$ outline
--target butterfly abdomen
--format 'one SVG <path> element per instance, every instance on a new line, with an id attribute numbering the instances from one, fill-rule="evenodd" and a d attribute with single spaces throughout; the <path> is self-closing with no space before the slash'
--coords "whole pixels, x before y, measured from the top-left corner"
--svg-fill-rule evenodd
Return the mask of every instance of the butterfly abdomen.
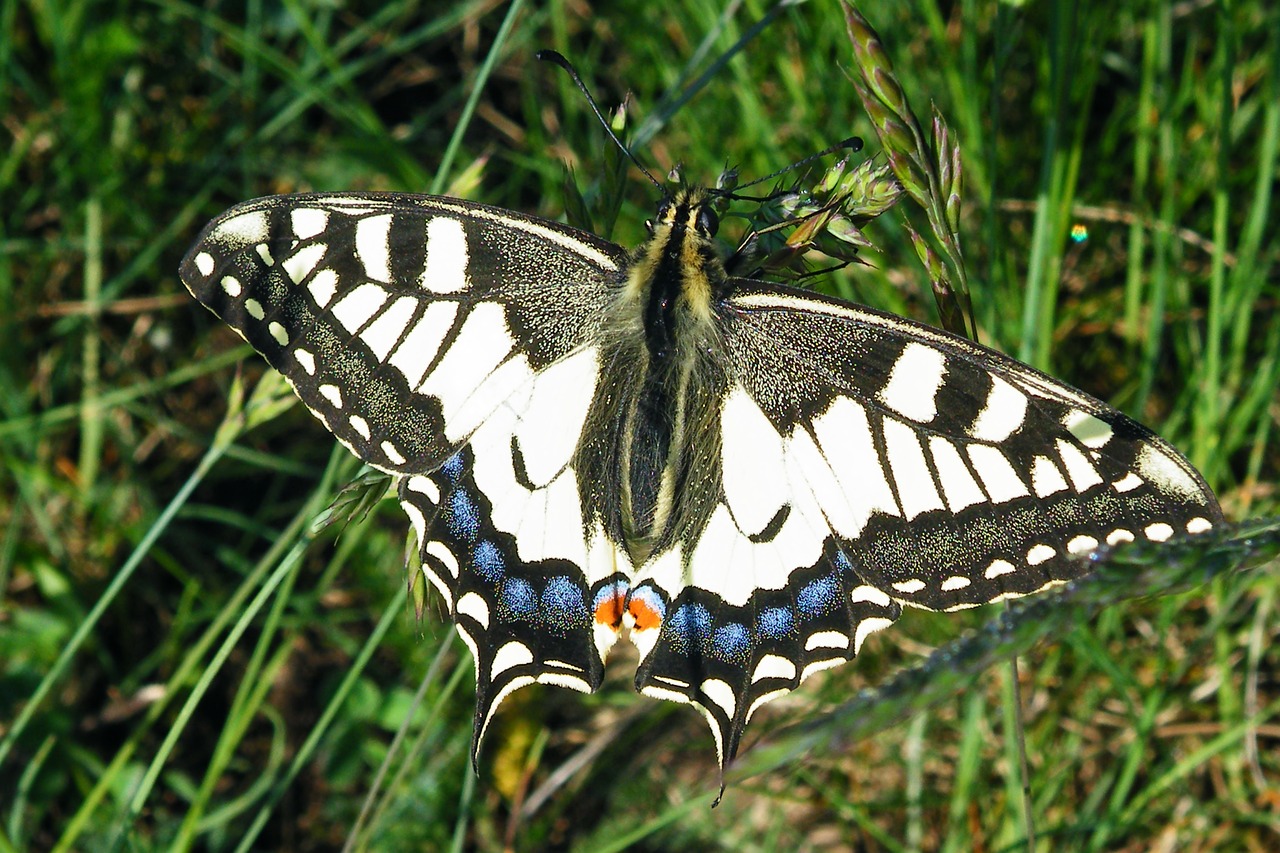
<path id="1" fill-rule="evenodd" d="M 689 489 L 719 489 L 718 454 L 705 454 L 707 441 L 717 447 L 715 415 L 725 391 L 719 342 L 722 336 L 713 299 L 727 278 L 712 241 L 715 223 L 701 190 L 684 190 L 664 204 L 652 229 L 652 238 L 633 253 L 613 317 L 622 333 L 615 336 L 619 350 L 611 360 L 627 365 L 634 378 L 617 413 L 622 420 L 618 458 L 622 461 L 624 528 L 631 557 L 638 562 L 673 540 L 672 529 L 688 527 Z"/>

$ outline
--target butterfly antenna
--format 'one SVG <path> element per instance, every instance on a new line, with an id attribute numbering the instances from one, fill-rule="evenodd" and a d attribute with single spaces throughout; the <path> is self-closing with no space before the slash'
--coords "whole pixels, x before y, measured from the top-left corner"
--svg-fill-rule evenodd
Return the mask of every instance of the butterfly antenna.
<path id="1" fill-rule="evenodd" d="M 661 192 L 666 192 L 662 185 L 640 162 L 624 143 L 619 139 L 603 116 L 595 100 L 571 63 L 562 55 L 555 50 L 545 49 L 539 51 L 534 55 L 538 60 L 552 62 L 566 71 L 584 96 L 593 112 L 609 136 L 620 149 Z"/>
<path id="2" fill-rule="evenodd" d="M 754 180 L 735 188 L 735 192 L 723 194 L 728 198 L 736 200 L 750 200 L 763 201 L 771 199 L 773 195 L 768 196 L 763 199 L 738 195 L 736 190 L 743 189 L 774 179 L 802 166 L 841 150 L 858 151 L 863 147 L 863 140 L 859 137 L 853 136 L 808 156 L 768 175 Z"/>

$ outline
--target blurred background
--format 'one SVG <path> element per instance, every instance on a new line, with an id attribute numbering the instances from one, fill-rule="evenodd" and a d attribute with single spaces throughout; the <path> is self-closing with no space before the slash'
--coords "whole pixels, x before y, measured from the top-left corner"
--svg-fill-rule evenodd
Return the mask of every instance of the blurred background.
<path id="1" fill-rule="evenodd" d="M 516 693 L 491 728 L 477 779 L 467 761 L 473 713 L 472 662 L 430 594 L 420 620 L 405 592 L 405 517 L 387 501 L 359 521 L 314 531 L 314 523 L 359 466 L 272 378 L 247 410 L 237 402 L 264 378 L 264 363 L 184 291 L 175 269 L 205 221 L 235 202 L 269 193 L 322 190 L 441 192 L 558 219 L 581 193 L 589 210 L 610 185 L 617 155 L 565 73 L 532 57 L 548 46 L 572 59 L 605 108 L 626 99 L 638 157 L 657 175 L 680 163 L 690 181 L 711 181 L 729 164 L 751 180 L 856 133 L 869 143 L 855 159 L 883 157 L 848 78 L 855 65 L 842 7 L 832 0 L 778 3 L 695 0 L 684 4 L 559 2 L 0 2 L 0 707 L 0 850 L 448 849 L 1023 850 L 1026 836 L 1008 667 L 992 669 L 942 705 L 862 742 L 838 740 L 769 772 L 736 776 L 718 809 L 714 745 L 696 711 L 638 697 L 631 688 L 633 652 L 615 653 L 604 688 L 590 697 L 541 686 Z M 1117 3 L 860 1 L 925 128 L 935 107 L 964 150 L 964 255 L 981 339 L 1094 394 L 1155 428 L 1198 464 L 1233 519 L 1277 514 L 1280 327 L 1276 171 L 1280 132 L 1280 10 L 1264 0 Z M 1236 575 L 1188 593 L 1115 606 L 1023 658 L 1020 673 L 1030 796 L 1041 849 L 1273 849 L 1280 844 L 1280 632 L 1275 571 Z M 868 642 L 857 662 L 823 673 L 754 717 L 743 756 L 785 724 L 810 720 L 996 614 L 993 608 L 961 614 L 912 613 Z M 877 249 L 812 286 L 935 324 L 934 301 L 903 224 L 925 220 L 906 202 L 867 229 Z M 643 239 L 658 194 L 632 169 L 612 239 L 629 246 Z"/>

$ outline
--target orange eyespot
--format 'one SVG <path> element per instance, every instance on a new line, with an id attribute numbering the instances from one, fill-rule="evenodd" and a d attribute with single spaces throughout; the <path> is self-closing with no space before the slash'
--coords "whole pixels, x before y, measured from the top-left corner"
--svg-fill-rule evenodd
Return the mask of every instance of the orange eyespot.
<path id="1" fill-rule="evenodd" d="M 597 596 L 594 617 L 597 623 L 607 625 L 616 629 L 620 627 L 624 613 L 626 592 L 625 588 L 615 587 L 615 592 L 611 595 L 605 594 Z"/>
<path id="2" fill-rule="evenodd" d="M 647 630 L 660 626 L 662 621 L 662 614 L 637 597 L 633 597 L 628 605 L 628 611 L 634 620 L 636 630 Z"/>

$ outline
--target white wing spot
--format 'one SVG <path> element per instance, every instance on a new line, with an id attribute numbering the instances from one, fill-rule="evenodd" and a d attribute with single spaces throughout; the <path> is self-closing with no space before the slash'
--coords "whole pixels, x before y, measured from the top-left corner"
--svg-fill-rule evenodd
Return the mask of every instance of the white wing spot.
<path id="1" fill-rule="evenodd" d="M 299 240 L 304 240 L 322 233 L 327 226 L 329 214 L 323 210 L 312 208 L 299 208 L 291 211 L 291 222 L 294 233 Z"/>
<path id="2" fill-rule="evenodd" d="M 426 521 L 421 511 L 413 504 L 407 501 L 401 501 L 401 507 L 410 520 L 416 535 L 417 540 L 420 544 L 425 536 Z"/>
<path id="3" fill-rule="evenodd" d="M 1097 539 L 1088 535 L 1079 535 L 1068 541 L 1066 547 L 1068 552 L 1074 555 L 1089 553 L 1098 548 L 1099 544 Z"/>
<path id="4" fill-rule="evenodd" d="M 326 245 L 322 243 L 317 243 L 305 247 L 297 251 L 282 262 L 281 267 L 295 284 L 299 284 L 314 271 L 326 253 Z"/>
<path id="5" fill-rule="evenodd" d="M 379 445 L 382 451 L 389 461 L 396 465 L 403 465 L 406 460 L 395 445 L 389 441 L 384 441 Z"/>
<path id="6" fill-rule="evenodd" d="M 537 682 L 566 688 L 585 693 L 593 692 L 590 684 L 582 678 L 563 672 L 543 672 L 537 678 Z M 554 663 L 559 666 L 569 667 L 561 662 L 548 661 L 547 664 Z M 581 668 L 571 667 L 580 672 Z"/>
<path id="7" fill-rule="evenodd" d="M 756 698 L 749 708 L 745 717 L 745 722 L 749 723 L 757 709 L 770 702 L 787 695 L 790 691 L 789 687 L 765 693 Z"/>
<path id="8" fill-rule="evenodd" d="M 417 299 L 408 296 L 396 299 L 391 306 L 366 327 L 359 337 L 364 342 L 379 361 L 385 361 L 388 355 L 402 337 L 419 303 Z"/>
<path id="9" fill-rule="evenodd" d="M 366 441 L 370 439 L 371 432 L 367 421 L 362 417 L 358 415 L 353 415 L 349 417 L 349 422 L 352 428 L 363 437 Z"/>
<path id="10" fill-rule="evenodd" d="M 719 679 L 706 679 L 700 685 L 701 694 L 720 708 L 731 720 L 736 710 L 736 701 L 733 689 L 727 682 Z"/>
<path id="11" fill-rule="evenodd" d="M 1061 472 L 1055 464 L 1046 456 L 1036 456 L 1033 463 L 1031 478 L 1032 489 L 1037 497 L 1043 498 L 1067 489 L 1068 485 Z"/>
<path id="12" fill-rule="evenodd" d="M 425 553 L 436 558 L 452 576 L 456 580 L 459 575 L 459 567 L 456 558 L 444 543 L 437 541 L 430 541 L 424 549 Z"/>
<path id="13" fill-rule="evenodd" d="M 958 512 L 966 507 L 987 501 L 987 497 L 976 481 L 954 445 L 948 440 L 940 436 L 932 436 L 929 441 L 929 446 L 948 507 L 953 512 Z"/>
<path id="14" fill-rule="evenodd" d="M 891 583 L 891 586 L 896 590 L 903 593 L 912 594 L 924 589 L 926 586 L 924 582 L 918 579 L 910 579 L 910 580 Z"/>
<path id="15" fill-rule="evenodd" d="M 231 238 L 242 245 L 261 242 L 267 239 L 268 231 L 268 220 L 265 210 L 256 210 L 240 214 L 222 222 L 217 229 L 218 237 Z"/>
<path id="16" fill-rule="evenodd" d="M 1103 483 L 1102 479 L 1087 458 L 1072 444 L 1062 439 L 1057 439 L 1056 446 L 1059 454 L 1063 461 L 1068 476 L 1074 489 L 1079 493 L 1083 493 L 1094 486 Z"/>
<path id="17" fill-rule="evenodd" d="M 808 679 L 810 676 L 818 672 L 838 666 L 846 662 L 846 659 L 842 657 L 838 657 L 829 659 L 816 661 L 807 664 L 799 677 L 801 681 Z M 859 625 L 858 633 L 861 633 L 863 628 L 867 623 L 874 620 L 868 619 Z"/>
<path id="18" fill-rule="evenodd" d="M 417 388 L 438 351 L 442 341 L 451 329 L 459 307 L 457 302 L 443 301 L 430 304 L 408 333 L 387 362 L 401 372 L 410 387 Z"/>
<path id="19" fill-rule="evenodd" d="M 389 233 L 393 218 L 389 213 L 360 219 L 357 223 L 355 237 L 356 252 L 368 278 L 385 283 L 391 282 L 389 247 Z"/>
<path id="20" fill-rule="evenodd" d="M 229 296 L 233 298 L 237 298 L 242 294 L 243 289 L 239 281 L 232 276 L 228 275 L 221 278 L 221 286 L 224 292 Z M 208 257 L 206 254 L 202 256 Z"/>
<path id="21" fill-rule="evenodd" d="M 1137 468 L 1142 477 L 1166 493 L 1187 500 L 1191 500 L 1203 504 L 1204 498 L 1198 485 L 1190 474 L 1175 460 L 1152 444 L 1148 443 L 1143 446 L 1137 458 Z"/>
<path id="22" fill-rule="evenodd" d="M 789 493 L 782 438 L 759 406 L 743 388 L 735 385 L 725 400 L 720 414 L 722 439 L 721 456 L 725 499 L 739 530 L 749 535 L 762 531 L 775 516 Z"/>
<path id="23" fill-rule="evenodd" d="M 590 406 L 595 397 L 599 365 L 595 348 L 586 348 L 548 367 L 537 375 L 525 409 L 519 416 L 514 435 L 523 454 L 528 478 L 534 485 L 544 485 L 552 481 L 570 461 L 579 441 Z"/>
<path id="24" fill-rule="evenodd" d="M 208 252 L 201 252 L 196 255 L 194 261 L 196 266 L 200 273 L 207 277 L 212 273 L 215 265 L 213 257 Z"/>
<path id="25" fill-rule="evenodd" d="M 1125 542 L 1131 542 L 1135 540 L 1133 533 L 1127 529 L 1117 528 L 1109 533 L 1106 538 L 1107 544 L 1113 546 Z"/>
<path id="26" fill-rule="evenodd" d="M 1154 541 L 1164 541 L 1171 537 L 1174 531 L 1168 523 L 1158 522 L 1144 528 L 1144 532 L 1147 537 Z"/>
<path id="27" fill-rule="evenodd" d="M 855 656 L 860 650 L 861 646 L 865 640 L 870 634 L 888 627 L 894 623 L 892 619 L 881 617 L 869 617 L 858 624 L 855 632 L 853 649 Z M 806 668 L 806 675 L 808 671 Z"/>
<path id="28" fill-rule="evenodd" d="M 1120 480 L 1113 482 L 1112 486 L 1117 491 L 1123 493 L 1130 491 L 1142 485 L 1144 481 L 1133 472 L 1129 472 Z"/>
<path id="29" fill-rule="evenodd" d="M 1027 489 L 1002 451 L 992 446 L 975 444 L 968 447 L 969 456 L 987 492 L 995 504 L 1030 495 Z"/>
<path id="30" fill-rule="evenodd" d="M 941 584 L 940 589 L 945 592 L 955 591 L 966 588 L 971 585 L 971 580 L 966 577 L 954 575 L 949 577 Z"/>
<path id="31" fill-rule="evenodd" d="M 1027 397 L 1006 381 L 997 376 L 992 376 L 992 386 L 983 409 L 974 421 L 971 434 L 975 440 L 996 443 L 1002 442 L 1023 425 L 1028 402 Z"/>
<path id="32" fill-rule="evenodd" d="M 456 615 L 467 615 L 480 624 L 482 628 L 488 629 L 490 621 L 490 614 L 488 605 L 478 593 L 468 592 L 458 599 L 455 608 Z"/>
<path id="33" fill-rule="evenodd" d="M 490 674 L 490 680 L 496 680 L 500 674 L 514 667 L 532 663 L 534 659 L 532 652 L 526 644 L 518 641 L 510 641 L 501 647 L 494 656 Z"/>
<path id="34" fill-rule="evenodd" d="M 546 487 L 535 492 L 530 506 L 536 508 L 528 511 L 515 532 L 519 556 L 522 561 L 530 563 L 550 559 L 564 559 L 581 566 L 586 564 L 588 555 L 583 537 L 582 500 L 574 470 L 566 469 Z"/>
<path id="35" fill-rule="evenodd" d="M 265 312 L 260 302 L 252 298 L 247 298 L 244 302 L 244 307 L 247 313 L 256 320 L 262 320 L 265 316 Z"/>
<path id="36" fill-rule="evenodd" d="M 1213 525 L 1209 520 L 1203 517 L 1197 517 L 1188 521 L 1186 525 L 1186 531 L 1191 534 L 1196 534 L 1205 532 L 1212 529 Z"/>
<path id="37" fill-rule="evenodd" d="M 1071 410 L 1063 419 L 1062 423 L 1072 435 L 1076 437 L 1082 444 L 1092 449 L 1098 449 L 1106 445 L 1110 440 L 1113 434 L 1112 427 L 1091 414 L 1078 410 Z"/>
<path id="38" fill-rule="evenodd" d="M 299 364 L 308 375 L 314 376 L 316 371 L 316 364 L 313 354 L 307 350 L 302 348 L 295 348 L 293 355 Z"/>
<path id="39" fill-rule="evenodd" d="M 1038 565 L 1051 559 L 1057 555 L 1056 549 L 1042 543 L 1034 546 L 1027 552 L 1026 561 L 1029 565 L 1033 566 Z"/>
<path id="40" fill-rule="evenodd" d="M 543 663 L 544 666 L 570 670 L 576 672 L 582 673 L 583 669 L 567 662 L 556 659 L 546 659 Z"/>
<path id="41" fill-rule="evenodd" d="M 339 209 L 344 213 L 353 217 L 370 214 L 376 211 L 385 210 L 391 205 L 390 201 L 368 196 L 361 197 L 326 195 L 316 199 L 317 203 Z"/>
<path id="42" fill-rule="evenodd" d="M 797 673 L 794 662 L 782 656 L 771 654 L 766 654 L 760 660 L 753 671 L 752 678 L 753 683 L 765 679 L 778 678 L 790 681 L 795 679 Z"/>
<path id="43" fill-rule="evenodd" d="M 389 295 L 385 289 L 374 283 L 365 283 L 358 286 L 339 301 L 332 309 L 332 314 L 348 332 L 355 334 L 372 318 L 385 303 Z"/>
<path id="44" fill-rule="evenodd" d="M 886 607 L 891 604 L 891 598 L 881 590 L 869 585 L 864 584 L 854 588 L 850 592 L 850 602 L 855 604 L 865 602 L 875 604 L 879 606 Z"/>
<path id="45" fill-rule="evenodd" d="M 984 577 L 989 580 L 998 577 L 1015 572 L 1017 568 L 1008 561 L 1001 559 L 995 559 L 984 572 Z"/>
<path id="46" fill-rule="evenodd" d="M 667 589 L 690 585 L 716 590 L 725 601 L 734 606 L 744 606 L 757 588 L 782 589 L 795 565 L 807 565 L 811 559 L 782 560 L 776 547 L 771 542 L 758 547 L 742 534 L 725 503 L 718 502 L 689 560 L 689 571 L 677 560 L 660 565 L 664 573 L 659 576 L 657 564 L 650 574 Z M 820 549 L 821 541 L 816 539 L 815 548 Z"/>
<path id="47" fill-rule="evenodd" d="M 279 322 L 273 321 L 268 324 L 268 330 L 274 340 L 281 346 L 286 346 L 289 341 L 288 335 L 284 327 Z"/>
<path id="48" fill-rule="evenodd" d="M 343 401 L 340 389 L 336 386 L 331 384 L 320 385 L 318 390 L 319 394 L 332 404 L 337 409 L 342 409 L 343 405 Z"/>
<path id="49" fill-rule="evenodd" d="M 459 220 L 438 215 L 428 221 L 426 231 L 426 260 L 419 284 L 425 289 L 438 294 L 451 294 L 461 292 L 467 288 L 466 272 L 468 264 L 468 247 L 463 226 Z"/>
<path id="50" fill-rule="evenodd" d="M 805 644 L 805 650 L 810 651 L 819 648 L 847 649 L 850 638 L 838 631 L 820 631 L 813 634 L 808 637 Z"/>
<path id="51" fill-rule="evenodd" d="M 328 268 L 317 273 L 308 283 L 308 290 L 319 308 L 326 308 L 336 294 L 338 279 L 336 271 Z"/>
<path id="52" fill-rule="evenodd" d="M 274 266 L 274 259 L 269 247 L 266 243 L 260 243 L 255 246 L 255 250 L 262 262 L 268 266 Z"/>
<path id="53" fill-rule="evenodd" d="M 878 394 L 879 399 L 887 406 L 905 417 L 920 423 L 932 421 L 937 414 L 936 397 L 946 374 L 946 358 L 941 351 L 917 342 L 912 342 L 906 346 L 893 365 L 888 381 Z"/>
<path id="54" fill-rule="evenodd" d="M 935 486 L 915 430 L 907 424 L 886 418 L 883 428 L 887 457 L 898 491 L 904 518 L 910 520 L 926 512 L 944 509 L 942 499 Z"/>
<path id="55" fill-rule="evenodd" d="M 821 495 L 828 517 L 836 531 L 847 538 L 857 538 L 872 515 L 878 512 L 893 515 L 901 515 L 886 479 L 886 472 L 875 448 L 865 408 L 847 397 L 837 397 L 823 414 L 811 423 L 822 453 L 812 460 L 817 474 L 827 472 L 823 478 L 827 484 L 833 484 L 839 491 Z"/>
<path id="56" fill-rule="evenodd" d="M 506 326 L 505 312 L 501 305 L 491 302 L 481 302 L 471 309 L 455 339 L 431 372 L 416 390 L 420 393 L 438 397 L 445 423 L 445 434 L 448 440 L 455 441 L 464 438 L 478 426 L 478 420 L 469 419 L 465 422 L 457 416 L 485 381 L 505 359 L 515 343 Z M 469 410 L 482 421 L 494 408 L 482 411 L 473 403 Z M 504 397 L 493 402 L 499 404 Z M 490 394 L 496 389 L 487 388 Z"/>
<path id="57" fill-rule="evenodd" d="M 440 494 L 437 486 L 434 481 L 427 477 L 422 475 L 413 475 L 408 479 L 407 486 L 410 490 L 422 494 L 427 497 L 432 504 L 438 504 L 440 499 Z"/>

